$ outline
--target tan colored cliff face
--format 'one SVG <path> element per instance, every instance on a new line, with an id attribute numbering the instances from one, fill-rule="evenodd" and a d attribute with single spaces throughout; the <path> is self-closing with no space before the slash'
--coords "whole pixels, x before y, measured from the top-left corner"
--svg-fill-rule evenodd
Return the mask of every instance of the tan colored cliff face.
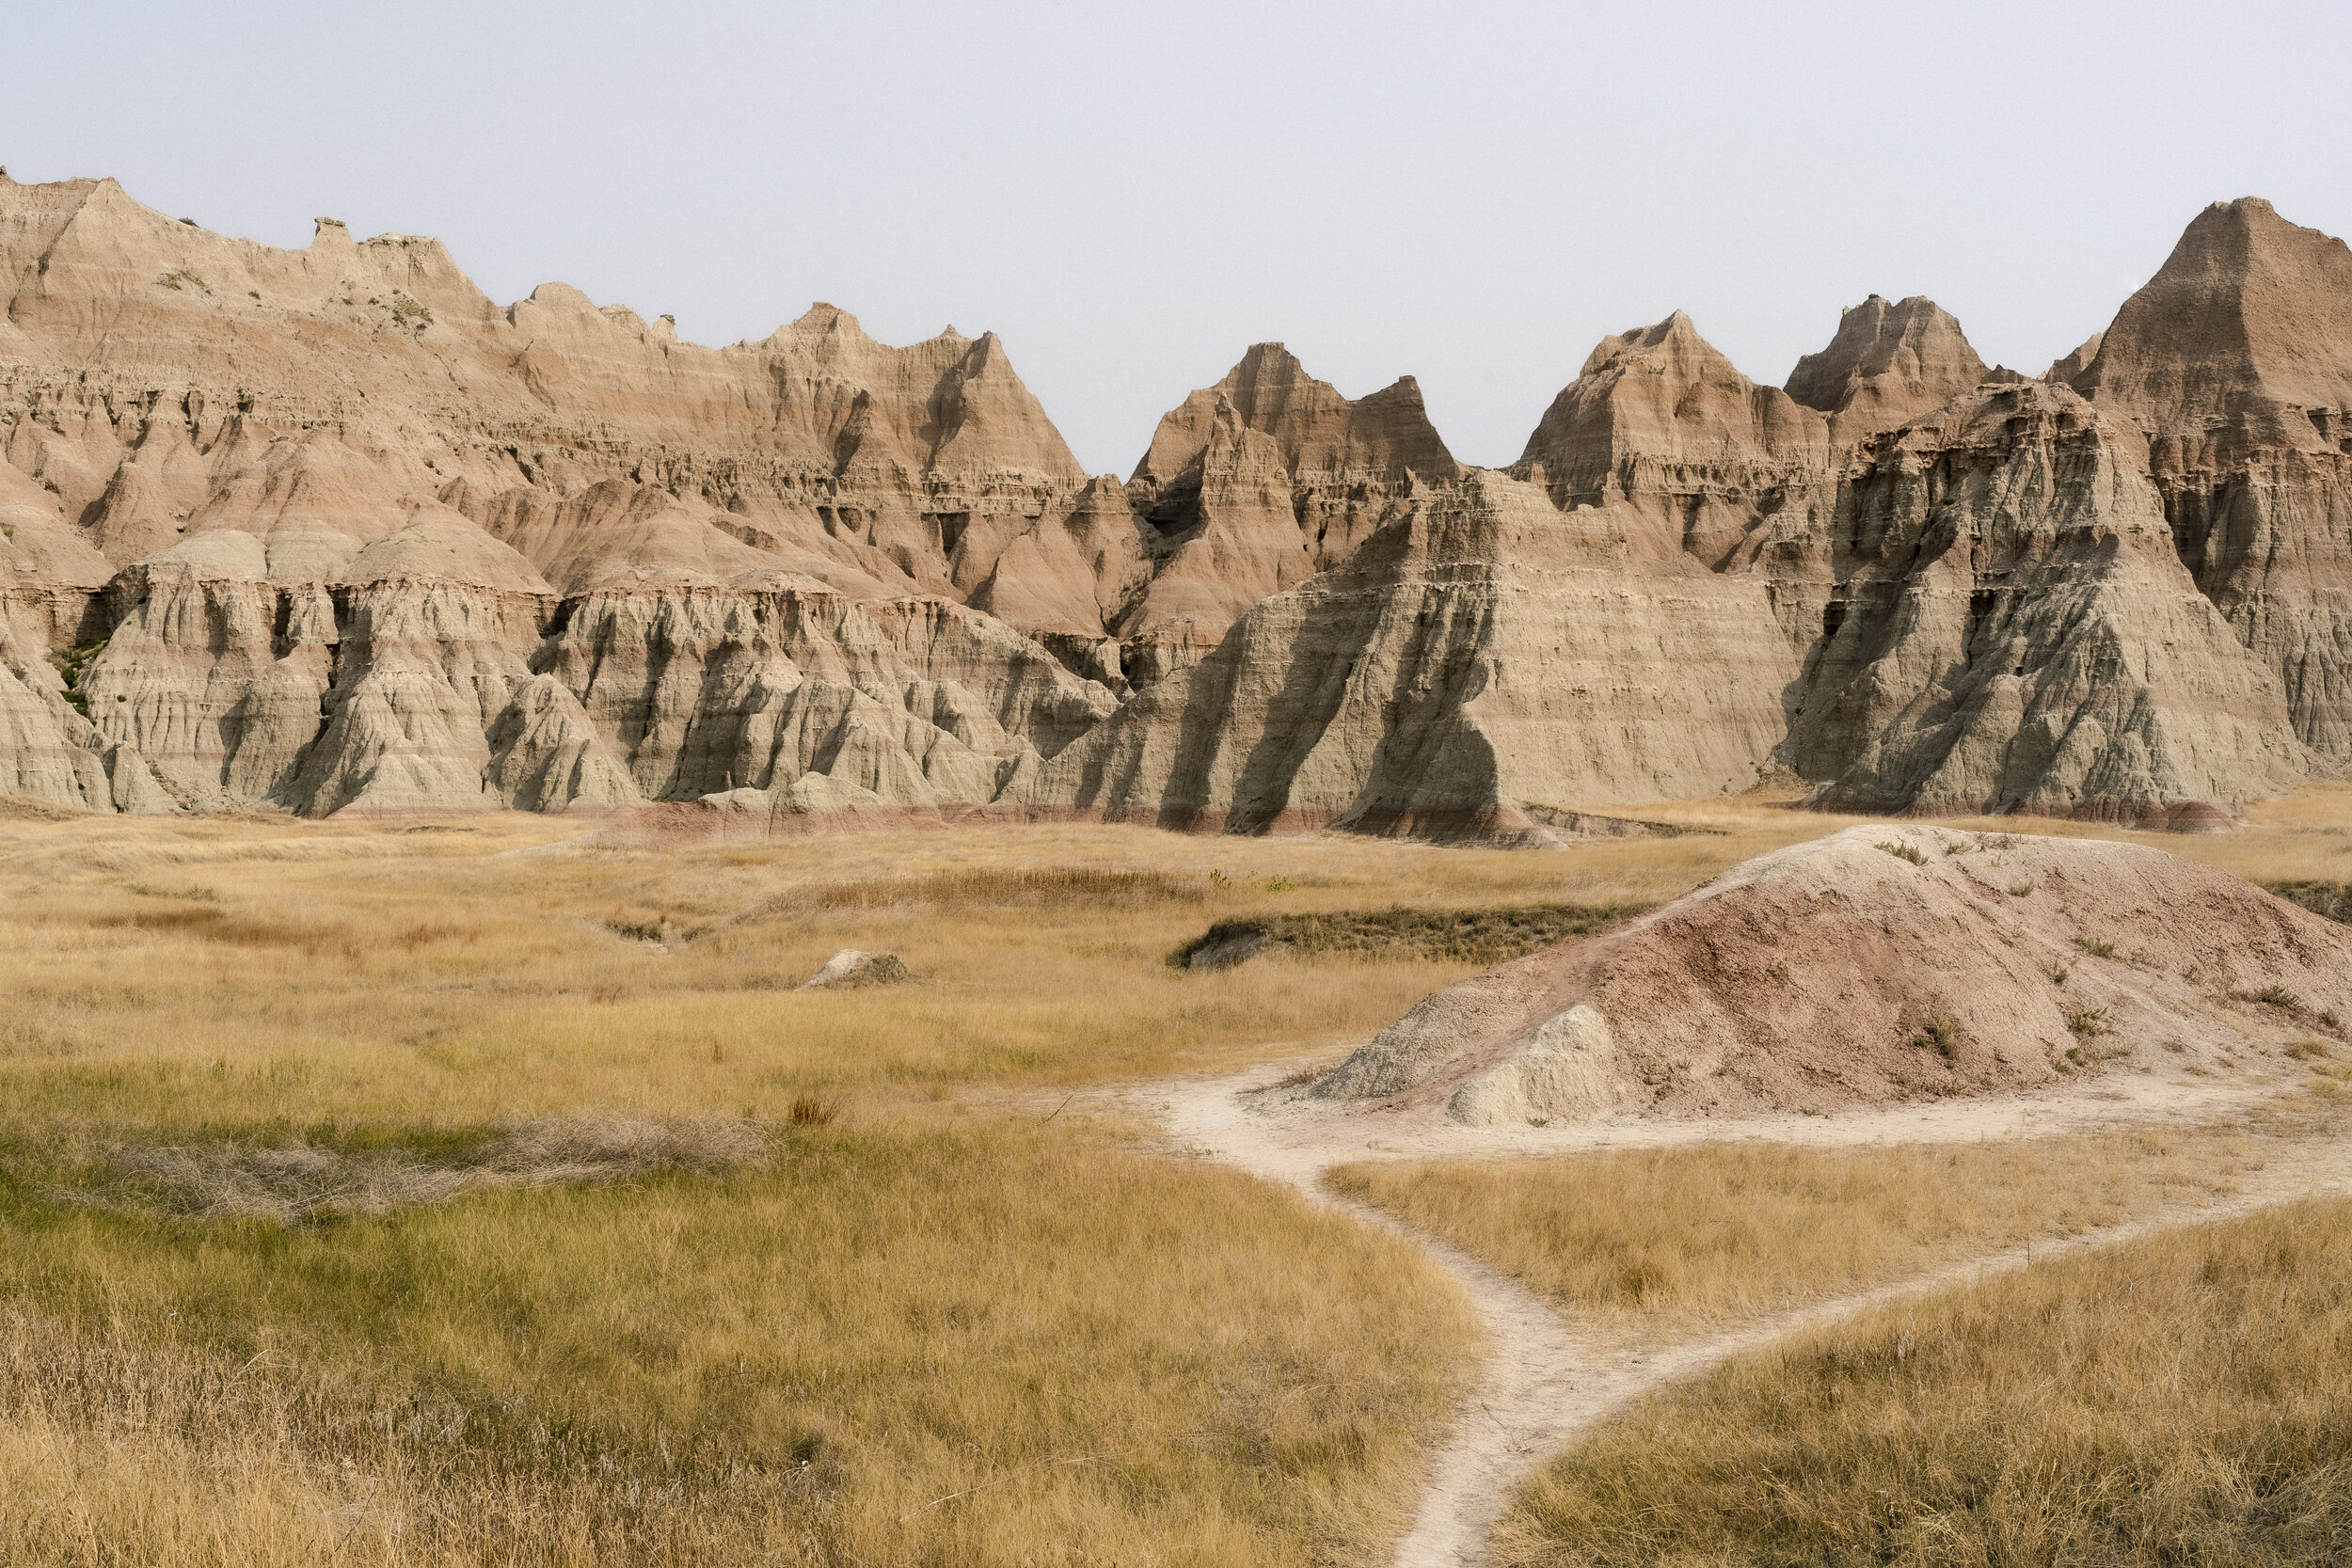
<path id="1" fill-rule="evenodd" d="M 1143 542 L 1152 561 L 1150 578 L 1118 616 L 1115 629 L 1134 639 L 1173 638 L 1211 644 L 1248 606 L 1344 559 L 1424 487 L 1451 483 L 1462 471 L 1429 421 L 1416 383 L 1409 377 L 1357 401 L 1318 381 L 1279 343 L 1260 343 L 1216 386 L 1196 391 L 1164 418 L 1126 488 L 1147 528 Z"/>
<path id="2" fill-rule="evenodd" d="M 2102 407 L 2138 426 L 2150 444 L 2150 467 L 2183 561 L 2241 641 L 2279 681 L 2297 735 L 2334 760 L 2352 761 L 2352 253 L 2342 241 L 2282 220 L 2266 202 L 2249 198 L 2208 208 L 2192 222 L 2156 277 L 2123 305 L 2075 385 Z"/>
<path id="3" fill-rule="evenodd" d="M 24 187 L 0 179 L 0 282 L 11 328 L 0 344 L 0 590 L 10 635 L 0 737 L 18 790 L 76 804 L 199 810 L 270 802 L 307 811 L 634 803 L 661 791 L 723 786 L 732 752 L 708 768 L 694 760 L 695 702 L 723 703 L 666 669 L 636 705 L 613 697 L 649 659 L 644 643 L 612 650 L 573 687 L 540 671 L 571 669 L 565 625 L 616 624 L 645 632 L 718 593 L 749 626 L 771 591 L 868 601 L 889 626 L 943 612 L 891 605 L 979 586 L 1016 613 L 1104 634 L 1090 594 L 1059 603 L 1063 564 L 1033 547 L 1040 536 L 1077 548 L 1102 521 L 1075 463 L 992 338 L 947 334 L 904 350 L 874 343 L 845 312 L 821 305 L 761 343 L 711 351 L 557 283 L 501 311 L 477 292 L 436 242 L 391 236 L 358 244 L 329 219 L 307 251 L 286 252 L 211 234 L 137 206 L 109 181 Z M 961 662 L 795 645 L 797 657 L 867 670 L 868 729 L 906 748 L 924 788 L 985 799 L 1016 752 L 1064 741 L 1111 703 L 1009 626 L 993 628 Z M 71 691 L 45 653 L 111 634 Z M 651 758 L 628 714 L 685 702 L 648 731 L 688 750 Z M 720 630 L 696 651 L 739 660 L 765 657 L 756 631 L 740 650 Z M 793 753 L 794 767 L 830 766 L 848 740 L 836 721 L 825 745 Z M 872 637 L 871 624 L 835 616 L 836 632 Z"/>
<path id="4" fill-rule="evenodd" d="M 1339 567 L 1256 605 L 1200 666 L 1167 678 L 1046 764 L 1025 799 L 1141 820 L 1250 831 L 1336 822 L 1366 831 L 1542 841 L 1547 808 L 1576 802 L 1648 800 L 1748 786 L 1783 732 L 1780 694 L 1796 663 L 1773 622 L 1761 578 L 1719 577 L 1689 562 L 1647 560 L 1629 547 L 1624 508 L 1558 513 L 1539 489 L 1497 474 L 1473 472 L 1377 533 Z"/>
<path id="5" fill-rule="evenodd" d="M 1984 381 L 1989 373 L 1953 317 L 1921 295 L 1893 305 L 1876 294 L 1843 312 L 1836 334 L 1823 351 L 1802 357 L 1784 388 L 1798 403 L 1830 416 L 1833 436 L 1846 442 L 1916 420 Z"/>
<path id="6" fill-rule="evenodd" d="M 1243 830 L 1307 824 L 1541 843 L 1577 808 L 1741 787 L 1777 761 L 1832 800 L 1894 810 L 2009 809 L 2188 824 L 2352 755 L 2352 252 L 2249 201 L 2209 210 L 2115 323 L 2037 382 L 1983 367 L 1954 320 L 1925 299 L 1866 300 L 1779 390 L 1744 377 L 1681 316 L 1604 341 L 1543 417 L 1509 478 L 1455 465 L 1408 380 L 1350 401 L 1269 343 L 1167 415 L 1129 483 L 1084 476 L 991 335 L 885 346 L 822 304 L 762 341 L 712 350 L 556 283 L 501 309 L 477 292 L 436 242 L 391 235 L 358 244 L 330 219 L 300 252 L 215 236 L 138 206 L 109 181 L 24 186 L 0 184 L 0 790 L 104 811 L 566 808 L 699 800 L 759 832 L 830 812 L 914 821 L 1002 804 Z"/>
<path id="7" fill-rule="evenodd" d="M 23 413 L 4 432 L 7 462 L 54 490 L 83 534 L 119 566 L 217 526 L 262 537 L 278 576 L 333 576 L 360 546 L 402 528 L 412 499 L 445 496 L 479 524 L 519 512 L 537 523 L 519 546 L 548 578 L 564 582 L 627 564 L 741 570 L 781 564 L 865 593 L 952 592 L 950 558 L 974 517 L 1034 518 L 1068 507 L 1086 479 L 991 335 L 971 341 L 953 332 L 904 350 L 874 343 L 847 314 L 821 304 L 760 343 L 708 350 L 557 283 L 501 311 L 478 293 L 437 242 L 390 235 L 358 245 L 328 219 L 308 250 L 286 252 L 211 234 L 138 207 L 109 181 L 27 187 L 0 181 L 0 280 L 15 332 L 0 356 L 0 403 Z M 603 510 L 631 512 L 638 537 L 617 542 L 544 520 L 600 485 Z"/>
<path id="8" fill-rule="evenodd" d="M 1756 386 L 1701 337 L 1690 318 L 1678 310 L 1662 323 L 1604 340 L 1543 416 L 1511 473 L 1543 485 L 1560 506 L 1626 504 L 1645 520 L 1633 542 L 1639 554 L 1689 556 L 1713 567 L 1740 560 L 1752 550 L 1763 518 L 1820 505 L 1832 454 L 1828 420 L 1777 388 Z"/>
<path id="9" fill-rule="evenodd" d="M 597 734 L 610 736 L 638 788 L 649 799 L 689 799 L 733 790 L 780 788 L 810 773 L 854 784 L 897 806 L 993 801 L 1021 765 L 1059 750 L 1114 708 L 1107 690 L 1072 675 L 1036 643 L 984 615 L 932 599 L 861 604 L 834 594 L 784 584 L 730 589 L 592 594 L 578 602 L 544 658 L 546 672 L 577 696 Z"/>
<path id="10" fill-rule="evenodd" d="M 1801 775 L 1822 782 L 1829 799 L 1866 809 L 2033 813 L 2166 823 L 2189 802 L 2233 802 L 2294 782 L 2306 761 L 2276 684 L 2196 587 L 2178 559 L 2137 438 L 2067 388 L 2029 383 L 1989 387 L 1894 436 L 1844 487 L 1828 542 L 1836 585 L 1808 662 L 1786 754 Z"/>

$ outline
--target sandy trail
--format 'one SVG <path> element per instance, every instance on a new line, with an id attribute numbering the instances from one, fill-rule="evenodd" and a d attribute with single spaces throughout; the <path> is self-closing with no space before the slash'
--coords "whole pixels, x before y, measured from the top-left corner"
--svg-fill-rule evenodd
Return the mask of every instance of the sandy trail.
<path id="1" fill-rule="evenodd" d="M 2208 1120 L 2277 1092 L 2277 1084 L 2219 1085 L 2143 1078 L 2032 1095 L 1842 1114 L 1833 1117 L 1765 1117 L 1733 1122 L 1623 1120 L 1556 1129 L 1473 1130 L 1372 1110 L 1335 1111 L 1283 1084 L 1284 1063 L 1233 1076 L 1136 1086 L 1115 1097 L 1132 1109 L 1152 1113 L 1184 1149 L 1293 1186 L 1312 1200 L 1413 1241 L 1469 1294 L 1489 1336 L 1486 1362 L 1455 1430 L 1435 1459 L 1416 1519 L 1392 1558 L 1397 1568 L 1453 1568 L 1483 1562 L 1487 1537 L 1515 1482 L 1582 1431 L 1631 1399 L 1726 1358 L 1877 1306 L 2058 1255 L 2110 1245 L 2164 1226 L 2224 1219 L 2298 1197 L 2352 1189 L 2352 1150 L 2334 1146 L 2282 1171 L 2274 1163 L 2255 1190 L 2217 1204 L 1959 1261 L 1929 1274 L 1753 1322 L 1729 1332 L 1652 1346 L 1570 1324 L 1537 1296 L 1441 1241 L 1324 1190 L 1320 1178 L 1331 1165 L 1362 1160 L 1505 1155 L 1747 1139 L 1829 1145 L 1962 1141 L 2153 1122 Z"/>

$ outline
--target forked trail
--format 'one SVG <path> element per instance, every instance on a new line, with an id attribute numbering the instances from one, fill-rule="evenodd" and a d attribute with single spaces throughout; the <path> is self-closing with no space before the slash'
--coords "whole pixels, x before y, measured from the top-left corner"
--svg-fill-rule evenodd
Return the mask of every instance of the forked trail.
<path id="1" fill-rule="evenodd" d="M 1732 1331 L 1652 1347 L 1574 1326 L 1535 1295 L 1443 1242 L 1325 1190 L 1320 1178 L 1332 1165 L 1365 1160 L 1533 1152 L 1752 1138 L 1820 1144 L 1943 1142 L 2133 1121 L 2203 1119 L 2247 1099 L 2247 1091 L 2137 1083 L 2121 1088 L 1861 1113 L 1832 1118 L 1767 1117 L 1732 1125 L 1686 1122 L 1557 1130 L 1543 1135 L 1502 1135 L 1444 1126 L 1391 1126 L 1374 1114 L 1336 1115 L 1280 1086 L 1279 1067 L 1231 1077 L 1148 1085 L 1130 1101 L 1153 1112 L 1184 1148 L 1298 1189 L 1311 1199 L 1411 1240 L 1464 1288 L 1483 1320 L 1489 1345 L 1480 1381 L 1449 1439 L 1437 1454 L 1415 1521 L 1392 1559 L 1397 1568 L 1452 1568 L 1484 1561 L 1488 1535 L 1513 1485 L 1582 1430 L 1642 1393 L 1775 1339 L 1883 1304 L 2026 1264 L 2028 1248 L 1966 1259 L 1925 1275 L 1756 1321 Z M 2332 1146 L 2235 1199 L 2059 1240 L 2034 1242 L 2029 1255 L 2042 1258 L 2116 1243 L 2162 1226 L 2226 1218 L 2303 1196 L 2352 1189 L 2352 1153 Z"/>

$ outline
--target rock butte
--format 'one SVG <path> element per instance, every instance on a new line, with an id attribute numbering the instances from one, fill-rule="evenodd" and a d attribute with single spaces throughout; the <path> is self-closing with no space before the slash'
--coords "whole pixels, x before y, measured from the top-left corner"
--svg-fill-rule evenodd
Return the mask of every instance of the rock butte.
<path id="1" fill-rule="evenodd" d="M 886 823 L 1070 816 L 1253 832 L 1316 826 L 1540 845 L 1574 832 L 1581 808 L 1735 790 L 1786 767 L 1823 802 L 1901 813 L 2013 811 L 2192 828 L 2352 758 L 2352 252 L 2251 199 L 2209 208 L 2116 320 L 2035 380 L 1983 365 L 1952 318 L 1921 297 L 1856 305 L 1782 390 L 1749 382 L 1679 313 L 1602 341 L 1503 473 L 1455 462 L 1409 379 L 1351 401 L 1269 343 L 1168 413 L 1128 481 L 1084 474 L 992 334 L 890 348 L 824 304 L 760 341 L 712 349 L 558 283 L 498 308 L 428 239 L 354 239 L 331 218 L 299 252 L 223 237 L 138 206 L 109 180 L 26 185 L 0 182 L 0 792 L 121 812 L 636 808 L 652 830 L 771 832 L 851 818 Z"/>

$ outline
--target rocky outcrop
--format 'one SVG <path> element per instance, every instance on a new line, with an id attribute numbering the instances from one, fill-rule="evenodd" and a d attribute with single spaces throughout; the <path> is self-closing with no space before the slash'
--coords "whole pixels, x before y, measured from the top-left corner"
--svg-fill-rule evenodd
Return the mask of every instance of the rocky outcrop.
<path id="1" fill-rule="evenodd" d="M 1785 754 L 1801 776 L 1821 782 L 1823 801 L 1866 810 L 2038 813 L 2178 826 L 2212 818 L 2217 807 L 2294 783 L 2307 763 L 2277 687 L 2181 567 L 2136 437 L 2071 391 L 2042 382 L 1989 387 L 1876 446 L 1844 486 L 1825 546 L 1829 596 L 1820 609 L 1821 634 L 1807 659 Z M 1809 577 L 1796 549 L 1772 562 L 1788 599 Z"/>
<path id="2" fill-rule="evenodd" d="M 1511 473 L 1543 486 L 1560 507 L 1623 505 L 1642 520 L 1632 538 L 1636 552 L 1647 557 L 1687 555 L 1713 568 L 1745 564 L 1770 530 L 1811 523 L 1828 504 L 1831 448 L 1828 420 L 1777 388 L 1756 386 L 1701 338 L 1690 318 L 1678 310 L 1660 324 L 1604 340 L 1543 416 Z"/>
<path id="3" fill-rule="evenodd" d="M 802 990 L 842 990 L 904 983 L 914 977 L 903 960 L 894 954 L 874 954 L 853 949 L 844 949 L 834 954 L 811 978 L 797 988 Z"/>
<path id="4" fill-rule="evenodd" d="M 1796 673 L 1758 578 L 1718 576 L 1683 558 L 1659 559 L 1632 547 L 1643 520 L 1622 506 L 1561 513 L 1532 484 L 1475 472 L 1373 535 L 1343 564 L 1255 606 L 1200 666 L 1159 682 L 1044 766 L 1024 800 L 1167 825 L 1255 831 L 1331 823 L 1375 832 L 1549 843 L 1550 835 L 1527 808 L 1716 793 L 1749 786 L 1783 733 L 1780 689 Z"/>
<path id="5" fill-rule="evenodd" d="M 945 601 L 920 598 L 866 605 L 810 586 L 745 584 L 725 589 L 592 594 L 578 603 L 540 660 L 547 673 L 577 697 L 596 733 L 608 737 L 637 786 L 648 799 L 690 799 L 730 791 L 776 789 L 812 774 L 854 786 L 895 807 L 992 802 L 1016 774 L 1061 750 L 1116 706 L 1108 690 L 1073 675 L 1038 644 L 988 617 Z"/>
<path id="6" fill-rule="evenodd" d="M 473 288 L 437 242 L 391 235 L 356 245 L 342 225 L 324 219 L 306 251 L 281 251 L 205 232 L 136 205 L 110 180 L 28 187 L 0 179 L 0 285 L 15 332 L 0 357 L 7 462 L 56 491 L 71 520 L 118 565 L 142 559 L 182 535 L 231 526 L 269 542 L 280 575 L 329 576 L 355 547 L 405 527 L 409 499 L 459 489 L 460 508 L 478 520 L 506 515 L 532 563 L 557 582 L 621 566 L 662 566 L 701 530 L 732 538 L 765 565 L 837 572 L 854 591 L 952 593 L 950 558 L 974 519 L 1066 513 L 1086 479 L 991 335 L 970 340 L 953 331 L 903 350 L 875 343 L 848 314 L 822 304 L 762 341 L 712 350 L 679 341 L 673 328 L 552 283 L 501 310 Z M 618 513 L 628 527 L 581 531 Z"/>
<path id="7" fill-rule="evenodd" d="M 822 305 L 761 342 L 711 351 L 555 283 L 502 310 L 479 294 L 436 242 L 393 235 L 360 244 L 329 219 L 306 251 L 276 251 L 166 219 L 103 181 L 27 187 L 0 179 L 0 286 L 12 329 L 0 347 L 0 596 L 9 630 L 4 765 L 18 791 L 85 805 L 285 806 L 306 811 L 618 804 L 841 767 L 883 792 L 986 800 L 1024 755 L 1057 749 L 1112 702 L 1012 627 L 949 604 L 976 585 L 1009 611 L 1107 642 L 1099 608 L 1054 603 L 1062 564 L 1024 541 L 1058 540 L 1067 554 L 1136 529 L 1116 489 L 1096 494 L 992 338 L 953 332 L 904 350 L 875 343 L 848 314 Z M 802 687 L 796 741 L 767 755 L 753 738 L 773 686 Z M 771 646 L 769 610 L 784 601 L 832 608 L 787 618 L 803 630 Z M 47 656 L 87 644 L 70 689 Z M 841 678 L 803 682 L 795 659 Z"/>
<path id="8" fill-rule="evenodd" d="M 1545 414 L 1508 476 L 1455 464 L 1408 379 L 1351 401 L 1269 343 L 1167 415 L 1129 481 L 1083 474 L 992 335 L 884 346 L 827 304 L 758 341 L 711 349 L 559 283 L 494 306 L 434 241 L 389 234 L 360 244 L 330 218 L 301 251 L 249 245 L 164 217 L 101 180 L 29 187 L 0 180 L 0 791 L 105 811 L 618 808 L 701 800 L 728 830 L 1065 812 L 1245 831 L 1311 825 L 1546 844 L 1609 805 L 1736 788 L 1786 766 L 1827 802 L 1891 811 L 2020 811 L 2193 827 L 2352 757 L 2352 251 L 2249 200 L 2209 210 L 2115 322 L 2035 382 L 1982 365 L 1955 320 L 1924 298 L 1866 300 L 1779 389 L 1750 382 L 1681 315 L 1604 341 Z"/>
<path id="9" fill-rule="evenodd" d="M 2055 361 L 2044 373 L 2042 379 L 2074 388 L 2082 374 L 2095 359 L 2104 340 L 2105 332 L 2095 332 L 2065 356 Z"/>
<path id="10" fill-rule="evenodd" d="M 2275 676 L 2298 736 L 2337 762 L 2352 760 L 2352 253 L 2342 241 L 2281 219 L 2265 201 L 2249 198 L 2210 207 L 2194 220 L 2153 279 L 2124 304 L 2074 384 L 2104 409 L 2137 425 L 2148 439 L 2149 466 L 2182 561 L 2239 639 Z"/>
<path id="11" fill-rule="evenodd" d="M 1028 799 L 1120 816 L 1247 831 L 1319 823 L 1538 843 L 1581 808 L 1741 787 L 1776 761 L 1812 784 L 1820 803 L 1870 811 L 2018 812 L 2178 827 L 2226 825 L 2232 808 L 2305 777 L 2312 765 L 2273 675 L 2243 648 L 2180 563 L 2140 436 L 2064 387 L 1986 372 L 1947 315 L 1915 300 L 1859 307 L 1794 383 L 1862 436 L 1840 441 L 1819 413 L 1739 375 L 1682 317 L 1603 342 L 1532 437 L 1522 483 L 1481 473 L 1426 499 L 1335 570 L 1260 602 L 1184 679 L 1162 682 L 1041 771 Z"/>
<path id="12" fill-rule="evenodd" d="M 1328 384 L 1313 379 L 1280 343 L 1259 343 L 1216 386 L 1197 391 L 1165 417 L 1127 486 L 1131 502 L 1148 526 L 1143 540 L 1152 568 L 1139 594 L 1116 618 L 1113 628 L 1127 637 L 1212 643 L 1249 606 L 1344 559 L 1426 487 L 1448 484 L 1462 473 L 1427 418 L 1417 384 L 1409 376 L 1359 400 L 1347 400 Z"/>
<path id="13" fill-rule="evenodd" d="M 1843 442 L 1908 424 L 1982 383 L 1990 372 L 1970 345 L 1956 320 L 1924 296 L 1913 296 L 1894 305 L 1876 294 L 1841 313 L 1838 330 L 1826 349 L 1801 358 L 1784 388 L 1794 401 L 1830 416 L 1833 436 Z"/>

